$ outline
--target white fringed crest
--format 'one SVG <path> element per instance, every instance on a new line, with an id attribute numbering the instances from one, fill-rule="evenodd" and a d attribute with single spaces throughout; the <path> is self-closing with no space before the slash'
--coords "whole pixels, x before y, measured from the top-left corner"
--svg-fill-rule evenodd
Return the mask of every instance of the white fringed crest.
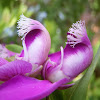
<path id="1" fill-rule="evenodd" d="M 85 21 L 80 21 L 82 20 L 78 21 L 75 23 L 74 22 L 71 28 L 70 28 L 68 32 L 69 34 L 67 36 L 67 44 L 71 44 L 69 45 L 74 48 L 74 46 L 78 43 L 82 42 L 82 39 L 81 38 L 83 37 L 85 28 Z"/>
<path id="2" fill-rule="evenodd" d="M 32 19 L 26 17 L 22 14 L 20 17 L 19 21 L 17 22 L 18 24 L 17 28 L 20 29 L 16 32 L 18 32 L 18 36 L 21 36 L 23 38 L 20 40 L 23 40 L 27 34 L 27 33 L 31 31 L 31 28 L 30 27 L 35 24 L 32 24 L 33 19 L 32 21 Z"/>

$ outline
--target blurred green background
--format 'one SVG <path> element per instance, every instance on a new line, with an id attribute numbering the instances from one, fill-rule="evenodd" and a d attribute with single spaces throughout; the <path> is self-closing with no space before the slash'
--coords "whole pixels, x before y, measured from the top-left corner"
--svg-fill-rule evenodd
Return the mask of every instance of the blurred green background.
<path id="1" fill-rule="evenodd" d="M 87 29 L 87 33 L 91 41 L 93 48 L 94 52 L 94 56 L 95 55 L 99 45 L 100 45 L 100 0 L 0 0 L 0 44 L 4 43 L 5 44 L 15 43 L 16 44 L 21 45 L 21 41 L 17 34 L 17 30 L 16 25 L 17 27 L 17 21 L 22 13 L 27 17 L 40 21 L 46 27 L 50 34 L 51 38 L 51 48 L 50 53 L 60 50 L 60 46 L 64 46 L 63 47 L 67 44 L 64 43 L 67 41 L 66 37 L 69 27 L 71 27 L 72 23 L 74 23 L 79 20 L 85 20 L 86 27 Z M 100 100 L 100 62 L 98 62 L 95 72 L 91 79 L 91 82 L 89 86 L 88 96 L 88 100 Z"/>

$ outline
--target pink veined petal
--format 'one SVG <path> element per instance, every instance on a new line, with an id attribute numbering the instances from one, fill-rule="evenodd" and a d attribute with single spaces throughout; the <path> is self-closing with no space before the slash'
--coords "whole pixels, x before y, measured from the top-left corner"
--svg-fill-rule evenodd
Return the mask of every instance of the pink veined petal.
<path id="1" fill-rule="evenodd" d="M 18 29 L 19 27 L 18 34 L 18 35 L 23 37 L 22 40 L 22 42 L 24 50 L 24 56 L 23 60 L 27 61 L 33 64 L 37 64 L 40 65 L 44 63 L 47 58 L 50 48 L 51 44 L 51 41 L 50 36 L 48 32 L 44 26 L 39 22 L 35 20 L 28 18 L 23 15 L 21 15 L 21 17 L 18 23 Z M 23 53 L 21 53 L 21 56 L 23 56 Z"/>
<path id="2" fill-rule="evenodd" d="M 4 65 L 4 64 L 8 63 L 8 61 L 0 57 L 0 66 Z"/>
<path id="3" fill-rule="evenodd" d="M 25 42 L 23 39 L 24 54 L 26 62 L 27 61 L 28 61 L 33 64 L 39 64 L 39 65 L 43 64 L 47 57 L 49 52 L 50 46 L 50 41 L 49 43 L 50 39 L 48 39 L 48 36 L 47 36 L 43 33 L 44 32 L 38 29 L 34 29 L 36 30 L 33 30 L 26 35 L 25 40 Z"/>
<path id="4" fill-rule="evenodd" d="M 70 77 L 73 78 L 75 77 L 86 69 L 91 64 L 93 56 L 93 52 L 91 44 L 89 39 L 87 35 L 85 24 L 85 21 L 80 21 L 82 20 L 78 21 L 75 24 L 74 22 L 72 26 L 69 30 L 67 34 L 67 44 L 64 50 L 64 61 L 62 69 L 65 74 Z"/>
<path id="5" fill-rule="evenodd" d="M 32 65 L 29 63 L 25 61 L 21 60 L 15 60 L 17 61 L 13 61 L 8 63 L 1 66 L 0 67 L 0 79 L 1 81 L 5 81 L 17 75 L 23 75 L 30 72 L 32 69 Z"/>
<path id="6" fill-rule="evenodd" d="M 63 79 L 57 82 L 53 83 L 49 82 L 51 81 L 45 80 L 40 80 L 33 78 L 22 76 L 17 76 L 15 77 L 1 85 L 0 88 L 0 100 L 40 100 L 44 98 L 49 95 L 61 85 L 65 83 L 66 81 L 66 79 Z"/>
<path id="7" fill-rule="evenodd" d="M 76 77 L 78 75 L 88 67 L 91 63 L 93 57 L 93 53 L 91 45 L 88 45 L 88 46 L 84 44 L 78 44 L 74 47 L 76 48 L 73 48 L 68 45 L 67 44 L 64 50 L 64 55 L 65 53 L 64 58 L 64 59 L 63 63 L 64 61 L 62 69 L 64 73 L 68 76 L 72 78 Z"/>

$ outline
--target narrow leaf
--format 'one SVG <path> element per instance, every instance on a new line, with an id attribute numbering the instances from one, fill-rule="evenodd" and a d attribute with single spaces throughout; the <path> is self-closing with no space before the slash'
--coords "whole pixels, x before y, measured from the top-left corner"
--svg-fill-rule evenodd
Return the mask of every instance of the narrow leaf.
<path id="1" fill-rule="evenodd" d="M 63 93 L 63 91 L 61 90 L 57 90 L 53 92 L 49 97 L 50 100 L 64 100 Z"/>

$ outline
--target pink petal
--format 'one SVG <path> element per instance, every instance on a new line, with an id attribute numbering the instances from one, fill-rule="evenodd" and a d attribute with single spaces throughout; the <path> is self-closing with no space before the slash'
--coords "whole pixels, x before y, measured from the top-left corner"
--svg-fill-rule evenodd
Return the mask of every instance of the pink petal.
<path id="1" fill-rule="evenodd" d="M 50 60 L 56 63 L 59 63 L 57 62 L 61 63 L 59 62 L 61 58 L 61 51 L 58 51 L 58 52 L 50 54 L 49 54 L 48 58 L 49 56 Z"/>
<path id="2" fill-rule="evenodd" d="M 45 80 L 40 80 L 33 78 L 22 76 L 17 76 L 15 77 L 1 85 L 0 88 L 0 100 L 28 100 L 26 99 L 31 100 L 42 100 L 40 99 L 44 98 L 49 95 L 61 85 L 65 83 L 66 79 L 64 79 L 54 83 L 49 82 L 51 81 Z"/>
<path id="3" fill-rule="evenodd" d="M 63 47 L 61 47 L 61 51 L 55 53 L 53 53 L 48 56 L 49 57 L 48 60 L 44 63 L 43 71 L 42 71 L 42 75 L 43 75 L 44 79 L 46 78 L 46 71 L 48 75 L 49 73 L 52 73 L 52 71 L 60 69 L 62 67 L 62 64 L 63 64 L 63 57 L 64 55 L 63 54 L 64 51 L 63 51 Z M 57 65 L 58 67 L 56 67 Z M 51 69 L 54 69 L 54 70 Z M 48 72 L 47 72 L 48 69 Z M 49 59 L 50 58 L 50 59 Z M 51 66 L 52 66 L 52 67 Z M 49 72 L 49 73 L 48 72 Z"/>
<path id="4" fill-rule="evenodd" d="M 75 77 L 85 70 L 91 63 L 93 57 L 93 53 L 91 45 L 88 46 L 83 44 L 78 44 L 74 47 L 76 48 L 73 48 L 68 45 L 66 45 L 66 47 L 64 51 L 64 61 L 62 69 L 64 73 L 68 76 L 72 78 Z"/>
<path id="5" fill-rule="evenodd" d="M 22 14 L 18 23 L 18 29 L 19 27 L 18 34 L 18 35 L 23 37 L 22 40 L 23 40 L 22 42 L 24 50 L 24 55 L 23 60 L 27 61 L 33 64 L 37 64 L 40 65 L 44 63 L 47 58 L 50 48 L 51 44 L 51 41 L 50 36 L 48 32 L 44 26 L 39 22 L 35 20 L 28 18 L 23 15 Z M 23 55 L 23 51 L 21 55 L 22 57 Z"/>
<path id="6" fill-rule="evenodd" d="M 13 61 L 8 63 L 1 66 L 0 67 L 0 80 L 5 81 L 17 75 L 22 75 L 28 73 L 32 70 L 32 65 L 29 63 L 25 61 L 19 60 L 15 60 L 17 61 Z"/>
<path id="7" fill-rule="evenodd" d="M 8 63 L 8 61 L 0 57 L 0 66 L 4 65 L 4 64 Z"/>

